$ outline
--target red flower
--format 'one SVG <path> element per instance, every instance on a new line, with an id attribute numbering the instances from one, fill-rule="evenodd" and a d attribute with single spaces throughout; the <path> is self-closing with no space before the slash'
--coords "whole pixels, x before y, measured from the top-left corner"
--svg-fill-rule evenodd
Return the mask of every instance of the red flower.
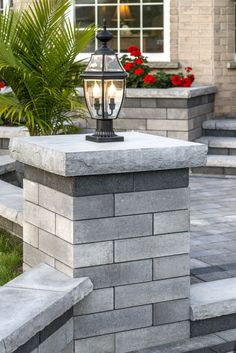
<path id="1" fill-rule="evenodd" d="M 192 83 L 195 79 L 195 77 L 192 73 L 191 75 L 188 75 L 188 77 L 191 81 Z"/>
<path id="2" fill-rule="evenodd" d="M 131 46 L 128 48 L 128 52 L 129 52 L 131 56 L 138 57 L 142 56 L 141 55 L 141 53 L 137 46 Z"/>
<path id="3" fill-rule="evenodd" d="M 137 59 L 135 59 L 135 64 L 140 65 L 143 63 L 143 60 L 139 58 Z"/>
<path id="4" fill-rule="evenodd" d="M 154 84 L 156 81 L 156 79 L 153 75 L 149 74 L 145 76 L 144 79 L 144 83 L 147 84 Z"/>
<path id="5" fill-rule="evenodd" d="M 140 49 L 137 48 L 139 47 L 132 45 L 134 46 L 131 46 L 126 50 L 131 53 L 132 52 Z"/>
<path id="6" fill-rule="evenodd" d="M 183 79 L 182 86 L 185 87 L 191 87 L 192 83 L 192 80 L 188 77 L 187 77 Z"/>
<path id="7" fill-rule="evenodd" d="M 189 66 L 185 67 L 185 69 L 187 72 L 191 72 L 192 70 L 193 69 Z"/>
<path id="8" fill-rule="evenodd" d="M 140 57 L 141 55 L 141 53 L 139 49 L 138 50 L 131 52 L 130 55 L 136 57 Z"/>
<path id="9" fill-rule="evenodd" d="M 182 84 L 183 79 L 181 77 L 177 75 L 173 75 L 171 79 L 172 81 L 173 86 L 181 86 Z"/>
<path id="10" fill-rule="evenodd" d="M 139 69 L 134 70 L 135 75 L 139 76 L 140 75 L 145 71 L 141 68 L 137 68 Z"/>
<path id="11" fill-rule="evenodd" d="M 130 71 L 133 66 L 133 63 L 129 62 L 128 62 L 124 64 L 124 68 L 126 71 Z"/>
<path id="12" fill-rule="evenodd" d="M 5 87 L 5 83 L 2 81 L 0 81 L 0 90 L 4 88 Z"/>

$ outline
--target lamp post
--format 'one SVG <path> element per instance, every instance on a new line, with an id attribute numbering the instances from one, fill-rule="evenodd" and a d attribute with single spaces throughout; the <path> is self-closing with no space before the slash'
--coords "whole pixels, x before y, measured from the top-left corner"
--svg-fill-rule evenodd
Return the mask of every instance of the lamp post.
<path id="1" fill-rule="evenodd" d="M 112 39 L 112 33 L 107 31 L 105 21 L 104 23 L 103 30 L 97 34 L 97 39 L 102 42 L 102 46 L 92 54 L 88 65 L 85 70 L 81 75 L 84 83 L 84 91 L 86 103 L 90 114 L 93 119 L 96 119 L 96 130 L 95 134 L 86 136 L 86 140 L 97 142 L 111 142 L 124 141 L 124 137 L 116 135 L 113 129 L 113 120 L 118 117 L 124 99 L 125 81 L 127 74 L 120 63 L 117 54 L 111 49 L 107 47 L 107 43 Z"/>

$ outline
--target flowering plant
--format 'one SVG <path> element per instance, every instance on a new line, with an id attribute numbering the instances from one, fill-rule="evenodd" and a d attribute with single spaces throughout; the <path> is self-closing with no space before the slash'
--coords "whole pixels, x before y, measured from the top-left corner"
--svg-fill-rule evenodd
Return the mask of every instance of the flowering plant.
<path id="1" fill-rule="evenodd" d="M 5 81 L 0 80 L 0 91 L 7 86 L 5 84 L 4 82 Z"/>
<path id="2" fill-rule="evenodd" d="M 135 88 L 139 88 L 143 87 L 148 88 L 159 88 L 182 87 L 190 87 L 192 84 L 195 78 L 192 72 L 192 68 L 188 66 L 184 69 L 184 73 L 181 72 L 177 74 L 169 74 L 163 71 L 159 71 L 151 75 L 151 69 L 148 65 L 147 58 L 143 56 L 139 48 L 135 46 L 130 46 L 128 50 L 129 55 L 126 54 L 122 56 L 121 61 L 124 68 L 129 74 L 127 81 L 127 87 Z"/>

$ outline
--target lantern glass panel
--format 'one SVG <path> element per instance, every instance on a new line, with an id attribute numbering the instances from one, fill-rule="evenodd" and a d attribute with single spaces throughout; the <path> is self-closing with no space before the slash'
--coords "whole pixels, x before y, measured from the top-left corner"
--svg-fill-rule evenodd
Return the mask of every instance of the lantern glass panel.
<path id="1" fill-rule="evenodd" d="M 89 111 L 93 119 L 116 119 L 119 113 L 121 106 L 123 98 L 124 88 L 124 80 L 117 79 L 109 80 L 111 79 L 105 80 L 84 79 L 84 85 L 85 97 Z M 104 90 L 104 94 L 102 94 L 103 88 Z"/>
<path id="2" fill-rule="evenodd" d="M 123 72 L 123 69 L 118 60 L 117 56 L 115 55 L 99 55 L 93 54 L 95 55 L 92 55 L 91 59 L 85 71 L 100 72 Z M 104 67 L 103 64 L 103 59 L 104 61 Z"/>
<path id="3" fill-rule="evenodd" d="M 85 71 L 91 71 L 95 72 L 100 71 L 100 72 L 102 71 L 103 57 L 102 55 L 93 55 L 92 54 L 91 59 Z"/>
<path id="4" fill-rule="evenodd" d="M 108 72 L 112 71 L 119 72 L 123 72 L 123 70 L 118 60 L 117 55 L 105 55 L 104 58 L 104 71 Z"/>

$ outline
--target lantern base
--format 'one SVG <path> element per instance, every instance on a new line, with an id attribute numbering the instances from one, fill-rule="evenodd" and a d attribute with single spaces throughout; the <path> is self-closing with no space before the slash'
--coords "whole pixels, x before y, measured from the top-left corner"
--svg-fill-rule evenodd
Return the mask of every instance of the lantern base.
<path id="1" fill-rule="evenodd" d="M 124 137 L 122 136 L 114 135 L 109 137 L 105 137 L 99 136 L 95 134 L 93 135 L 88 135 L 86 136 L 86 140 L 95 142 L 99 143 L 108 142 L 120 142 L 124 141 Z"/>

